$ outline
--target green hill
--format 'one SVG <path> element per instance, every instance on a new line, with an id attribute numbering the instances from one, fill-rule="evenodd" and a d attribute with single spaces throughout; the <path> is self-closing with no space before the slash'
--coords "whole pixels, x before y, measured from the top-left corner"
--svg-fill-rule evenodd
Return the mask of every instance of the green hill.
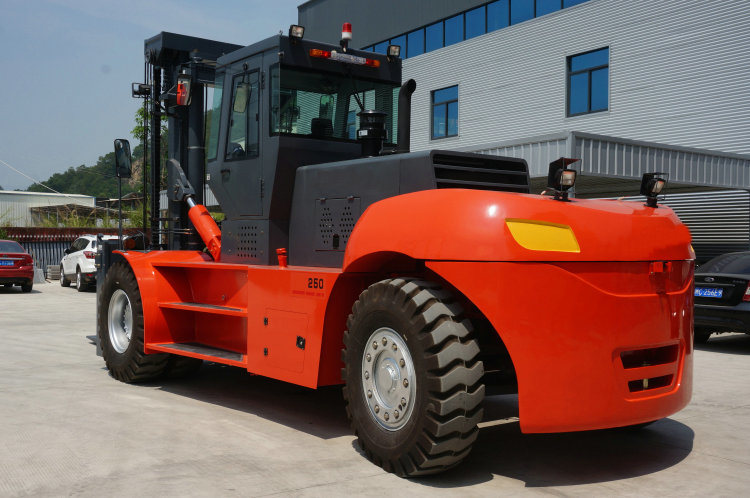
<path id="1" fill-rule="evenodd" d="M 91 196 L 112 198 L 117 197 L 118 189 L 117 179 L 114 174 L 115 167 L 113 151 L 103 156 L 101 155 L 95 165 L 91 166 L 82 165 L 68 168 L 65 172 L 55 174 L 40 182 L 61 193 L 90 195 Z M 133 151 L 133 177 L 123 181 L 123 195 L 132 192 L 142 192 L 142 146 L 138 145 Z M 50 190 L 37 183 L 28 187 L 27 191 L 34 192 L 50 192 Z"/>

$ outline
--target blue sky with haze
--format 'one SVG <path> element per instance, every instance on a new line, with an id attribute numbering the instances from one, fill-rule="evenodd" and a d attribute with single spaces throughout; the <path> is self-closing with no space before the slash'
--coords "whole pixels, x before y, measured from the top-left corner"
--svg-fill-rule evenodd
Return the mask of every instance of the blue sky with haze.
<path id="1" fill-rule="evenodd" d="M 37 180 L 43 180 L 72 166 L 93 165 L 99 157 L 111 151 L 113 138 L 131 138 L 130 131 L 134 125 L 134 114 L 141 101 L 131 98 L 130 83 L 143 80 L 143 41 L 163 30 L 243 45 L 247 45 L 284 30 L 297 21 L 297 7 L 303 0 L 222 0 L 218 1 L 134 0 L 0 0 L 0 147 L 0 159 Z M 0 185 L 6 189 L 25 188 L 32 182 L 0 163 Z"/>

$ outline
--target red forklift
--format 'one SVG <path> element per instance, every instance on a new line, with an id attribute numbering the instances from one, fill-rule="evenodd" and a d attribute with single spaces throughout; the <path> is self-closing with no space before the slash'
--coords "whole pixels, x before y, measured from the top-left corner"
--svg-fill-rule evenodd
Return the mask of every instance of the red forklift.
<path id="1" fill-rule="evenodd" d="M 104 244 L 98 279 L 98 341 L 107 367 L 115 380 L 137 382 L 190 373 L 206 361 L 243 368 L 248 372 L 312 388 L 342 384 L 348 418 L 365 454 L 377 465 L 404 477 L 441 472 L 462 462 L 478 435 L 486 389 L 518 392 L 520 429 L 525 433 L 567 432 L 645 424 L 673 414 L 689 402 L 692 389 L 693 254 L 688 230 L 670 209 L 656 203 L 667 182 L 663 174 L 645 174 L 641 189 L 646 203 L 576 199 L 568 194 L 575 182 L 574 159 L 561 158 L 550 165 L 547 192 L 532 196 L 527 163 L 523 159 L 440 150 L 409 152 L 411 95 L 417 83 L 402 80 L 399 46 L 390 46 L 386 55 L 348 48 L 351 29 L 346 26 L 339 46 L 306 40 L 301 26 L 246 47 L 163 32 L 145 42 L 148 80 L 133 91 L 148 98 L 153 130 L 166 112 L 169 130 L 166 186 L 161 184 L 160 133 L 151 136 L 151 227 L 141 247 L 119 248 Z M 206 182 L 226 215 L 219 228 L 203 203 Z M 129 145 L 118 140 L 118 172 L 130 169 Z M 169 215 L 159 216 L 159 192 L 166 189 Z"/>

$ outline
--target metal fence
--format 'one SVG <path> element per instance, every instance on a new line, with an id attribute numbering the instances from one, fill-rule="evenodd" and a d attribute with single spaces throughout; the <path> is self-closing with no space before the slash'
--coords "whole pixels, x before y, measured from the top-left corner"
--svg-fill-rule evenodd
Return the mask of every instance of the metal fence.
<path id="1" fill-rule="evenodd" d="M 44 241 L 42 242 L 19 242 L 29 254 L 31 254 L 34 260 L 35 267 L 43 270 L 47 279 L 47 269 L 48 265 L 59 265 L 66 249 L 70 246 L 72 241 L 67 242 L 57 241 Z"/>
<path id="2" fill-rule="evenodd" d="M 83 235 L 95 235 L 100 233 L 107 235 L 117 235 L 117 229 L 77 228 L 43 228 L 21 227 L 2 227 L 6 237 L 21 244 L 27 252 L 32 255 L 35 267 L 43 270 L 46 279 L 48 265 L 59 265 L 66 249 L 79 237 Z M 132 235 L 141 232 L 136 229 L 123 229 L 123 235 Z"/>

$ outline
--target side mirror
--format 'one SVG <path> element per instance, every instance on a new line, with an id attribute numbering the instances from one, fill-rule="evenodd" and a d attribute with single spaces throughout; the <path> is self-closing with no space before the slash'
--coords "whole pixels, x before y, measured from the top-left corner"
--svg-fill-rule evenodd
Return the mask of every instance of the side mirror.
<path id="1" fill-rule="evenodd" d="M 117 178 L 130 178 L 132 173 L 131 158 L 131 151 L 129 141 L 125 139 L 114 139 L 115 165 L 115 173 Z"/>
<path id="2" fill-rule="evenodd" d="M 70 254 L 70 249 L 68 248 L 67 247 L 64 251 L 64 252 L 66 255 Z"/>

